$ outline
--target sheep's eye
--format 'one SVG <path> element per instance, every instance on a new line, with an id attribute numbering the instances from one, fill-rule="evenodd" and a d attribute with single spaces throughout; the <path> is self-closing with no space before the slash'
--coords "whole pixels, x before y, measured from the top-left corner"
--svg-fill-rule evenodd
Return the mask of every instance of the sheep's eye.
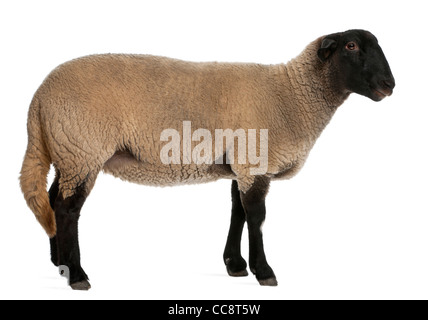
<path id="1" fill-rule="evenodd" d="M 356 43 L 354 42 L 349 42 L 348 44 L 347 42 L 346 48 L 347 50 L 352 51 L 358 50 L 358 47 Z"/>

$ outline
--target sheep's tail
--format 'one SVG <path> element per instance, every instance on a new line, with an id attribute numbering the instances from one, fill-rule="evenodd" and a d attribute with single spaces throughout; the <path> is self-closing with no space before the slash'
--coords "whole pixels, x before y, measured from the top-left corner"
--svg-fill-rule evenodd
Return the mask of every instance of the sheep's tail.
<path id="1" fill-rule="evenodd" d="M 49 196 L 47 189 L 47 176 L 50 168 L 51 160 L 44 139 L 40 118 L 40 104 L 35 97 L 31 104 L 28 116 L 28 122 L 27 126 L 28 134 L 28 144 L 21 171 L 20 178 L 20 184 L 25 200 L 39 222 L 45 230 L 50 238 L 54 237 L 56 233 L 56 224 L 54 212 L 50 205 Z"/>

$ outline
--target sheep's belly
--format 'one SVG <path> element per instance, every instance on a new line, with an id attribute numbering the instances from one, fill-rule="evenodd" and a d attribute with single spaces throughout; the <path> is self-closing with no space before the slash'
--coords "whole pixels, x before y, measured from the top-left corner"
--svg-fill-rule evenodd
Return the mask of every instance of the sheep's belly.
<path id="1" fill-rule="evenodd" d="M 146 162 L 137 161 L 133 156 L 122 153 L 114 156 L 106 162 L 103 168 L 104 172 L 111 174 L 116 177 L 132 182 L 146 185 L 161 186 L 166 186 L 203 183 L 215 181 L 221 178 L 233 178 L 234 175 L 229 165 L 204 164 L 200 165 L 192 164 L 173 164 L 169 165 L 161 164 L 154 164 Z"/>

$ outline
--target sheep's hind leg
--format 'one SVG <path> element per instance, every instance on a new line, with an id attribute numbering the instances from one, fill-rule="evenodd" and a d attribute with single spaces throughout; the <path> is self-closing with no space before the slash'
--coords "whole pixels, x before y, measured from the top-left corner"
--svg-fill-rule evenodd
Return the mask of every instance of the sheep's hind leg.
<path id="1" fill-rule="evenodd" d="M 61 194 L 57 198 L 55 204 L 55 214 L 57 227 L 56 244 L 58 259 L 58 264 L 67 266 L 69 274 L 69 285 L 75 290 L 89 290 L 91 286 L 88 281 L 88 277 L 80 265 L 80 252 L 78 240 L 78 220 L 80 215 L 80 211 L 86 199 L 87 195 L 85 188 L 85 183 L 76 188 L 74 194 L 64 199 Z"/>
<path id="2" fill-rule="evenodd" d="M 233 179 L 232 184 L 232 212 L 230 228 L 223 257 L 225 262 L 228 274 L 235 277 L 248 276 L 248 273 L 246 269 L 247 264 L 241 254 L 241 241 L 243 229 L 245 222 L 245 212 L 241 202 L 240 192 L 239 191 L 237 182 Z"/>
<path id="3" fill-rule="evenodd" d="M 248 226 L 250 251 L 249 252 L 250 256 L 249 261 L 250 269 L 255 275 L 260 284 L 266 286 L 274 286 L 278 285 L 274 272 L 267 262 L 264 250 L 262 232 L 261 228 L 266 216 L 265 199 L 269 186 L 269 179 L 261 176 L 257 176 L 252 187 L 245 193 L 241 192 L 241 197 L 246 216 Z"/>
<path id="4" fill-rule="evenodd" d="M 54 211 L 55 209 L 55 203 L 59 193 L 59 173 L 57 170 L 56 174 L 55 179 L 51 186 L 49 190 L 49 195 L 50 205 Z M 58 267 L 59 265 L 58 261 L 57 240 L 55 235 L 54 237 L 50 238 L 51 258 L 52 263 L 56 266 Z"/>

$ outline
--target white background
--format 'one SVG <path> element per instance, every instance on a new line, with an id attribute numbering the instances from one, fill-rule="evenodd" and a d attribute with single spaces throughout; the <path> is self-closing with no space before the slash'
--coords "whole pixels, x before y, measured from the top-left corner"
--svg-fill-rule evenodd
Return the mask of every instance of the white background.
<path id="1" fill-rule="evenodd" d="M 109 299 L 428 299 L 428 161 L 427 142 L 428 134 L 427 75 L 426 4 L 422 1 L 361 1 L 350 3 L 343 1 L 96 1 L 16 1 L 1 1 L 0 8 L 0 88 L 1 131 L 0 298 Z M 18 177 L 26 146 L 26 115 L 32 96 L 46 75 L 58 64 L 79 56 L 97 53 L 148 53 L 195 61 L 237 61 L 267 63 L 283 63 L 299 54 L 307 44 L 319 36 L 353 28 L 368 29 L 376 35 L 388 59 L 397 83 L 394 95 L 379 103 L 354 95 L 341 107 L 315 146 L 304 168 L 297 177 L 289 181 L 273 182 L 267 201 L 267 219 L 264 229 L 266 255 L 279 280 L 279 287 L 260 287 L 253 275 L 243 278 L 228 278 L 222 259 L 230 218 L 230 180 L 202 185 L 171 188 L 153 188 L 131 184 L 101 173 L 91 195 L 83 208 L 80 229 L 82 264 L 91 279 L 92 289 L 88 292 L 73 292 L 51 263 L 47 237 L 26 205 L 19 187 Z M 243 255 L 248 256 L 248 239 L 244 232 Z"/>

